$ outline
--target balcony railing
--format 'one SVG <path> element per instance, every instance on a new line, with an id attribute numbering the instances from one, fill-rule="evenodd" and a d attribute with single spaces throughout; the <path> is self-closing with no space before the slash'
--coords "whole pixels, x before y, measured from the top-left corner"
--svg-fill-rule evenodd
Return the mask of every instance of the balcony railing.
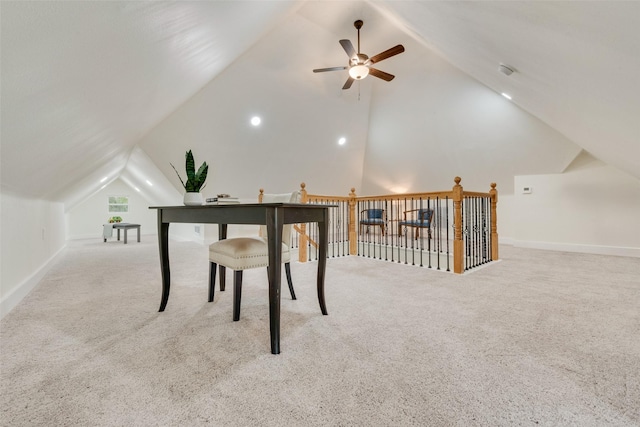
<path id="1" fill-rule="evenodd" d="M 360 197 L 356 195 L 353 187 L 348 196 L 328 196 L 307 194 L 305 183 L 301 183 L 302 203 L 332 204 L 338 206 L 330 211 L 328 258 L 354 255 L 454 272 L 459 274 L 498 259 L 497 206 L 497 192 L 495 183 L 491 183 L 491 189 L 488 193 L 464 191 L 457 176 L 452 190 L 445 191 Z M 296 234 L 292 243 L 298 248 L 300 262 L 317 259 L 318 228 L 315 223 L 295 225 Z"/>

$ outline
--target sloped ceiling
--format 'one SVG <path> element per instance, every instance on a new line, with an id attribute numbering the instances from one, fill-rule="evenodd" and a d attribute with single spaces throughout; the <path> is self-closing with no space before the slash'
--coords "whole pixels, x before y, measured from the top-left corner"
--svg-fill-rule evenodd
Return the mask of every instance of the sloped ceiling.
<path id="1" fill-rule="evenodd" d="M 297 5 L 291 2 L 137 2 L 95 2 L 57 1 L 47 2 L 1 1 L 2 81 L 2 184 L 5 189 L 40 198 L 60 198 L 68 186 L 75 184 L 115 158 L 122 158 L 121 169 L 138 139 L 224 69 Z"/>
<path id="2" fill-rule="evenodd" d="M 545 122 L 597 158 L 640 179 L 640 32 L 640 2 L 462 2 L 414 1 L 338 2 L 236 1 L 194 2 L 5 2 L 0 2 L 2 73 L 1 176 L 3 189 L 41 198 L 74 200 L 95 190 L 102 175 L 115 179 L 122 171 L 138 141 L 275 28 L 285 25 L 295 11 L 336 38 L 317 38 L 317 32 L 301 32 L 291 44 L 278 47 L 284 53 L 293 46 L 313 52 L 314 60 L 308 68 L 341 65 L 346 58 L 336 41 L 341 37 L 355 40 L 354 15 L 365 20 L 363 35 L 371 46 L 389 47 L 397 42 L 393 36 L 400 30 L 424 47 L 434 51 L 463 72 L 497 92 L 510 92 L 514 103 Z M 290 68 L 276 52 L 258 52 L 254 49 L 255 60 L 268 61 L 278 67 L 282 81 L 304 79 L 317 86 L 317 75 L 300 76 L 298 68 Z M 345 76 L 327 72 L 322 80 L 327 96 L 353 97 L 357 92 L 339 92 Z M 518 70 L 509 78 L 496 71 L 501 61 Z M 390 61 L 389 71 L 401 75 Z M 399 86 L 404 82 L 399 76 L 392 84 Z"/>
<path id="3" fill-rule="evenodd" d="M 374 2 L 420 42 L 438 52 L 454 65 L 496 91 L 509 93 L 517 105 L 545 122 L 598 158 L 640 179 L 640 59 L 640 2 L 600 1 L 548 2 L 544 1 L 494 2 L 439 2 Z M 509 77 L 496 72 L 499 63 L 511 64 L 518 71 Z"/>

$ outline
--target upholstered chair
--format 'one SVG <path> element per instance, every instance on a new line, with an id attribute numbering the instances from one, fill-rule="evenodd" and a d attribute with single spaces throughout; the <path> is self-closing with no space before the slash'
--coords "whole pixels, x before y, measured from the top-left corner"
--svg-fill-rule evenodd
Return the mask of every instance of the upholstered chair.
<path id="1" fill-rule="evenodd" d="M 415 239 L 419 238 L 421 228 L 426 228 L 428 237 L 431 238 L 431 226 L 433 214 L 433 209 L 412 209 L 404 212 L 402 220 L 398 222 L 398 235 L 402 237 L 402 228 L 411 227 L 415 229 Z"/>
<path id="2" fill-rule="evenodd" d="M 360 219 L 359 223 L 360 229 L 365 225 L 368 233 L 370 226 L 380 226 L 382 235 L 386 234 L 385 233 L 385 226 L 387 221 L 386 217 L 386 213 L 384 209 L 365 209 L 360 212 Z"/>
<path id="3" fill-rule="evenodd" d="M 220 265 L 220 291 L 224 290 L 225 267 L 234 270 L 234 295 L 233 320 L 238 322 L 240 314 L 242 279 L 243 270 L 255 268 L 267 267 L 269 263 L 266 226 L 260 226 L 260 236 L 250 237 L 241 237 L 225 239 L 215 242 L 209 246 L 210 273 L 209 278 L 209 302 L 214 301 L 216 266 Z M 283 229 L 281 258 L 284 265 L 291 298 L 296 299 L 290 271 L 292 224 L 284 224 Z M 262 203 L 300 203 L 300 191 L 291 193 L 283 194 L 262 194 Z"/>

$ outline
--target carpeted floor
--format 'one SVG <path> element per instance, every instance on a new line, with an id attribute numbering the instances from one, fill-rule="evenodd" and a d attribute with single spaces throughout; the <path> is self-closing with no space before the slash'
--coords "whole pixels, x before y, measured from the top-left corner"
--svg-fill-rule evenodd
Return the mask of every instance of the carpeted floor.
<path id="1" fill-rule="evenodd" d="M 171 241 L 172 291 L 166 311 L 158 314 L 161 287 L 157 243 L 145 238 L 142 243 L 88 241 L 70 242 L 62 258 L 33 292 L 0 322 L 1 426 L 528 426 L 640 426 L 640 259 L 500 247 L 502 261 L 464 276 L 358 257 L 337 258 L 328 260 L 326 294 L 329 316 L 321 316 L 315 292 L 315 263 L 291 264 L 298 301 L 292 301 L 283 287 L 281 355 L 270 355 L 266 272 L 262 269 L 245 271 L 241 319 L 233 323 L 231 277 L 226 292 L 216 292 L 216 302 L 207 303 L 207 249 L 195 243 Z"/>

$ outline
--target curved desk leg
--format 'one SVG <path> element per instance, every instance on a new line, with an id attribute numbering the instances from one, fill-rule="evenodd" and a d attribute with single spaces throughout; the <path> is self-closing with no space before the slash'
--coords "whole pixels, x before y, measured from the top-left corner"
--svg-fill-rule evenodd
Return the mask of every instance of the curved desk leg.
<path id="1" fill-rule="evenodd" d="M 269 300 L 270 322 L 271 344 L 271 354 L 280 354 L 280 302 L 281 280 L 281 267 L 282 239 L 283 221 L 284 213 L 282 208 L 269 208 L 266 213 L 266 219 L 269 267 L 268 269 L 269 285 Z"/>
<path id="2" fill-rule="evenodd" d="M 324 283 L 327 257 L 328 235 L 328 226 L 329 222 L 328 213 L 328 209 L 324 209 L 324 217 L 322 222 L 318 222 L 319 234 L 319 243 L 317 281 L 317 287 L 318 299 L 322 314 L 327 315 L 328 313 L 326 307 L 324 293 Z"/>
<path id="3" fill-rule="evenodd" d="M 162 298 L 159 310 L 159 312 L 164 311 L 168 301 L 170 289 L 170 271 L 169 264 L 168 237 L 169 223 L 162 223 L 162 212 L 161 208 L 158 212 L 158 230 L 159 248 L 161 268 L 162 284 Z"/>

